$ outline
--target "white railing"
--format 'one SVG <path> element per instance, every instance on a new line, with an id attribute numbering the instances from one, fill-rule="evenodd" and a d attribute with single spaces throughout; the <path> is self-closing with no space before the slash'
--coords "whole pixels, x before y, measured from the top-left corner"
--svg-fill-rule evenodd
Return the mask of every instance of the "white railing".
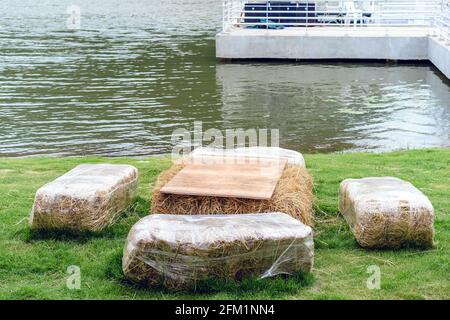
<path id="1" fill-rule="evenodd" d="M 235 28 L 281 29 L 295 27 L 321 27 L 325 26 L 342 27 L 430 27 L 442 37 L 449 37 L 450 9 L 450 0 L 378 0 L 326 1 L 322 0 L 314 1 L 309 0 L 289 1 L 241 0 L 223 0 L 223 29 Z"/>
<path id="2" fill-rule="evenodd" d="M 439 38 L 444 39 L 450 44 L 450 1 L 446 0 L 441 2 L 441 8 L 440 10 L 441 14 L 434 20 L 433 29 L 433 34 L 438 36 Z"/>

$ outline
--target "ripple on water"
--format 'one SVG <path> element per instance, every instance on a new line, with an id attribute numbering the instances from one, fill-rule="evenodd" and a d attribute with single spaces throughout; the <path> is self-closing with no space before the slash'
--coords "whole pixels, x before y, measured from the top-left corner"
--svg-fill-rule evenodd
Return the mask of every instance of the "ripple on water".
<path id="1" fill-rule="evenodd" d="M 171 133 L 180 126 L 192 130 L 194 120 L 202 120 L 204 128 L 279 128 L 281 136 L 281 145 L 307 152 L 321 152 L 363 150 L 381 151 L 409 147 L 449 146 L 450 118 L 450 89 L 428 65 L 415 66 L 401 65 L 388 67 L 382 64 L 220 64 L 214 58 L 214 36 L 221 24 L 221 2 L 206 0 L 129 0 L 76 1 L 81 10 L 81 30 L 68 30 L 66 8 L 74 2 L 67 0 L 16 1 L 3 0 L 0 4 L 0 118 L 0 156 L 49 154 L 58 155 L 127 155 L 136 156 L 169 153 L 172 147 Z"/>

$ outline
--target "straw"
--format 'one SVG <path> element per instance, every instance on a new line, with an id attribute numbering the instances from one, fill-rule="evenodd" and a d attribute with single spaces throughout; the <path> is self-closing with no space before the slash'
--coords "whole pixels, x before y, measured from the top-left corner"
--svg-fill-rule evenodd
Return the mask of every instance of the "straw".
<path id="1" fill-rule="evenodd" d="M 313 179 L 304 167 L 295 165 L 286 167 L 278 183 L 270 200 L 259 200 L 249 199 L 183 195 L 165 194 L 161 193 L 160 189 L 178 173 L 185 166 L 182 164 L 177 164 L 172 166 L 169 170 L 162 172 L 158 178 L 153 190 L 153 195 L 151 213 L 170 214 L 187 214 L 191 215 L 202 214 L 237 214 L 252 213 L 275 212 L 283 212 L 299 220 L 307 225 L 312 225 L 313 207 Z"/>

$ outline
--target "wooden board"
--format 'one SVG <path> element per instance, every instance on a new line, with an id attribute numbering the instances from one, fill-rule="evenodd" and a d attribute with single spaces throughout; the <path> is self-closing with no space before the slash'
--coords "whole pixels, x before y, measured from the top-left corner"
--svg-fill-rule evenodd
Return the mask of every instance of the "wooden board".
<path id="1" fill-rule="evenodd" d="M 265 200 L 271 198 L 275 188 L 287 163 L 287 159 L 277 159 L 242 157 L 232 157 L 202 156 L 200 161 L 196 160 L 186 164 L 186 166 L 161 189 L 162 193 L 199 196 L 230 197 Z"/>

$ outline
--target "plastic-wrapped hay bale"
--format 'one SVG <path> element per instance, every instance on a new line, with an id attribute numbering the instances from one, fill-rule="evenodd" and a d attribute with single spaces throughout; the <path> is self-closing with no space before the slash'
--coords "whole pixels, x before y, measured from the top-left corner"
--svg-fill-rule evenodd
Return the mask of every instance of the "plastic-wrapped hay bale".
<path id="1" fill-rule="evenodd" d="M 425 247 L 429 247 L 433 245 L 434 230 L 433 225 L 434 215 L 433 206 L 427 197 L 410 183 L 397 178 L 389 177 L 381 177 L 377 178 L 351 179 L 344 180 L 341 184 L 339 202 L 340 211 L 350 226 L 358 243 L 363 247 L 372 248 L 396 248 L 408 244 L 415 244 Z"/>
<path id="2" fill-rule="evenodd" d="M 191 155 L 160 174 L 153 189 L 153 193 L 151 213 L 168 214 L 233 214 L 273 212 L 284 212 L 308 225 L 312 225 L 313 209 L 313 179 L 304 166 L 303 158 L 300 153 L 285 149 L 268 147 L 264 148 L 259 147 L 255 148 L 242 148 L 226 150 L 201 148 L 197 149 Z M 226 197 L 196 196 L 172 194 L 163 194 L 160 189 L 167 183 L 190 161 L 199 159 L 203 156 L 217 155 L 222 156 L 233 156 L 237 155 L 254 157 L 258 158 L 264 154 L 274 158 L 278 155 L 283 158 L 288 159 L 288 163 L 281 176 L 270 200 L 261 200 Z"/>
<path id="3" fill-rule="evenodd" d="M 305 163 L 304 158 L 302 154 L 296 151 L 277 147 L 243 147 L 227 149 L 211 148 L 207 148 L 201 147 L 195 149 L 190 155 L 191 157 L 212 156 L 248 156 L 262 158 L 282 158 L 287 159 L 288 165 L 294 165 L 298 166 L 305 167 Z"/>
<path id="4" fill-rule="evenodd" d="M 78 231 L 98 231 L 111 224 L 118 216 L 122 212 L 129 207 L 137 188 L 138 172 L 135 167 L 127 165 L 97 164 L 82 164 L 52 182 L 45 185 L 37 191 L 30 221 L 32 229 L 60 229 Z"/>
<path id="5" fill-rule="evenodd" d="M 185 289 L 192 288 L 197 281 L 209 279 L 238 280 L 245 276 L 271 277 L 280 274 L 290 274 L 297 271 L 310 272 L 313 264 L 313 236 L 311 228 L 283 213 L 267 213 L 262 214 L 228 215 L 201 215 L 189 216 L 152 214 L 138 221 L 132 228 L 128 236 L 124 251 L 123 262 L 123 272 L 128 279 L 146 286 L 157 286 L 162 284 L 169 288 L 175 289 L 180 288 Z"/>

